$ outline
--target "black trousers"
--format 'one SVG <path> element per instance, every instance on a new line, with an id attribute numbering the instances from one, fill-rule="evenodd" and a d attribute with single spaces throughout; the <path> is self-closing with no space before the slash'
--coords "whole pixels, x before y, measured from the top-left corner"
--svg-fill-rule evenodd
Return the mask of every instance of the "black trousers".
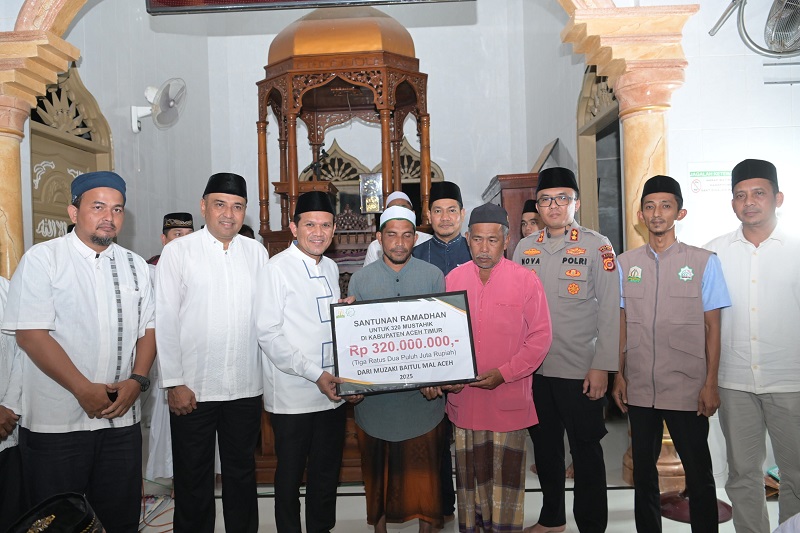
<path id="1" fill-rule="evenodd" d="M 0 452 L 0 489 L 0 531 L 5 531 L 10 528 L 14 521 L 31 507 L 27 502 L 27 496 L 23 482 L 22 467 L 22 461 L 19 446 L 14 446 Z"/>
<path id="2" fill-rule="evenodd" d="M 661 450 L 663 433 L 663 422 L 667 424 L 672 440 L 683 464 L 689 496 L 691 530 L 696 533 L 712 533 L 718 531 L 718 513 L 711 458 L 708 446 L 708 417 L 698 416 L 696 412 L 664 410 L 643 407 L 629 406 L 629 419 L 631 431 L 634 485 L 635 491 L 635 519 L 637 531 L 641 533 L 661 533 L 660 495 L 656 463 Z"/>
<path id="3" fill-rule="evenodd" d="M 177 416 L 170 412 L 175 496 L 174 529 L 176 533 L 213 533 L 215 526 L 214 487 L 215 483 L 214 462 L 215 439 L 218 443 L 222 472 L 222 499 L 225 530 L 237 533 L 256 533 L 258 529 L 258 512 L 254 454 L 260 427 L 262 400 L 260 395 L 255 397 L 216 402 L 198 402 L 197 409 L 186 415 Z"/>
<path id="4" fill-rule="evenodd" d="M 546 377 L 536 374 L 534 378 L 534 402 L 539 420 L 539 424 L 528 429 L 534 444 L 534 456 L 542 490 L 543 502 L 538 523 L 552 528 L 566 524 L 565 505 L 565 463 L 564 434 L 566 430 L 574 467 L 574 490 L 573 513 L 578 529 L 583 533 L 605 532 L 608 516 L 606 474 L 601 439 L 607 434 L 602 413 L 607 399 L 589 400 L 582 392 L 583 380 L 576 380 Z"/>
<path id="5" fill-rule="evenodd" d="M 24 473 L 29 489 L 29 500 L 33 506 L 49 497 L 66 492 L 72 492 L 84 494 L 108 533 L 137 533 L 141 506 L 142 476 L 142 440 L 140 426 L 136 424 L 128 427 L 64 433 L 37 433 L 20 427 L 20 449 L 22 456 Z"/>
<path id="6" fill-rule="evenodd" d="M 277 459 L 274 484 L 275 496 L 275 519 L 278 533 L 301 533 L 300 507 L 299 492 L 304 473 L 307 468 L 305 520 L 307 533 L 327 533 L 336 525 L 336 500 L 345 434 L 345 405 L 335 409 L 303 414 L 271 414 L 271 422 L 275 437 L 275 448 Z"/>

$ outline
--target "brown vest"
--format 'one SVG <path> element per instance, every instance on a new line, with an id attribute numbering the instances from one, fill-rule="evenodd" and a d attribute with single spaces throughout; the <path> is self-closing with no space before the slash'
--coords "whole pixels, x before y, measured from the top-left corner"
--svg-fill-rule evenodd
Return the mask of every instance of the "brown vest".
<path id="1" fill-rule="evenodd" d="M 622 289 L 626 314 L 627 332 L 625 378 L 628 384 L 627 392 L 629 405 L 672 410 L 693 411 L 697 409 L 699 393 L 706 380 L 705 327 L 702 294 L 703 275 L 711 252 L 678 242 L 656 257 L 648 244 L 618 256 L 623 280 Z"/>

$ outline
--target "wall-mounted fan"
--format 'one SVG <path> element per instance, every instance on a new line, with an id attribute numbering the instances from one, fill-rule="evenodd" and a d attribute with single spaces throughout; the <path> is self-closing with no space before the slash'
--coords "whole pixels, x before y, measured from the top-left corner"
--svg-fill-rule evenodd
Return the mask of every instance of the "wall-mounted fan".
<path id="1" fill-rule="evenodd" d="M 765 26 L 764 37 L 767 48 L 760 46 L 754 42 L 747 32 L 744 23 L 744 8 L 747 0 L 732 0 L 719 20 L 708 33 L 713 37 L 738 7 L 738 29 L 740 36 L 747 47 L 758 54 L 775 59 L 780 59 L 800 56 L 800 0 L 774 0 Z"/>
<path id="2" fill-rule="evenodd" d="M 140 119 L 151 115 L 153 121 L 157 128 L 162 129 L 170 128 L 178 122 L 180 114 L 185 104 L 186 98 L 186 84 L 184 80 L 179 78 L 173 78 L 168 80 L 158 88 L 150 86 L 145 89 L 145 98 L 153 105 L 144 107 L 131 106 L 131 126 L 134 133 L 142 132 Z"/>

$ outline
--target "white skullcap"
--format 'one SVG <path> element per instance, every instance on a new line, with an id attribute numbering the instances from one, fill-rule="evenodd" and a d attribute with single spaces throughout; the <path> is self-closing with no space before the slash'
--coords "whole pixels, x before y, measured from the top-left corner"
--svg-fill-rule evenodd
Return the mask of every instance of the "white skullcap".
<path id="1" fill-rule="evenodd" d="M 409 205 L 413 205 L 408 195 L 401 191 L 394 191 L 387 197 L 386 202 L 387 206 L 395 200 L 401 199 L 407 201 Z"/>
<path id="2" fill-rule="evenodd" d="M 382 229 L 387 222 L 391 220 L 406 220 L 412 223 L 413 226 L 416 227 L 416 216 L 414 212 L 404 207 L 395 205 L 388 208 L 384 211 L 380 218 L 380 225 L 379 229 Z"/>

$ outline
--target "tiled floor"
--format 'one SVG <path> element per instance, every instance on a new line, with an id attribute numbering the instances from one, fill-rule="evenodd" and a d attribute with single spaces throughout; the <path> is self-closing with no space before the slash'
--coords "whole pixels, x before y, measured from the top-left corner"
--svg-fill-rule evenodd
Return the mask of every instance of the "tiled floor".
<path id="1" fill-rule="evenodd" d="M 633 515 L 633 491 L 621 478 L 621 450 L 627 446 L 627 427 L 624 421 L 616 421 L 608 424 L 609 433 L 603 441 L 606 456 L 609 510 L 608 533 L 626 533 L 635 531 Z M 366 523 L 363 485 L 341 486 L 337 506 L 337 523 L 334 533 L 359 533 L 373 531 Z M 260 532 L 274 532 L 274 500 L 271 486 L 259 486 Z M 535 474 L 529 472 L 527 477 L 525 505 L 526 525 L 532 525 L 538 515 L 541 499 L 538 480 Z M 153 526 L 143 528 L 146 533 L 165 533 L 172 529 L 171 502 L 162 515 L 152 520 Z M 664 519 L 663 524 L 664 533 L 690 532 L 689 525 Z M 404 524 L 387 526 L 390 533 L 411 533 L 417 531 L 417 524 L 411 522 Z M 148 493 L 169 494 L 169 486 L 146 481 L 145 489 Z M 777 526 L 777 502 L 767 502 L 773 528 Z M 225 532 L 222 520 L 221 500 L 217 499 L 217 523 L 215 531 Z M 457 520 L 445 524 L 444 533 L 458 532 Z M 567 533 L 577 533 L 577 528 L 568 513 Z M 731 522 L 720 525 L 720 532 L 734 532 Z M 728 501 L 724 489 L 720 488 L 717 495 L 721 500 Z M 568 491 L 566 505 L 569 510 L 572 505 L 572 493 Z M 532 462 L 532 450 L 528 449 L 528 464 Z"/>

